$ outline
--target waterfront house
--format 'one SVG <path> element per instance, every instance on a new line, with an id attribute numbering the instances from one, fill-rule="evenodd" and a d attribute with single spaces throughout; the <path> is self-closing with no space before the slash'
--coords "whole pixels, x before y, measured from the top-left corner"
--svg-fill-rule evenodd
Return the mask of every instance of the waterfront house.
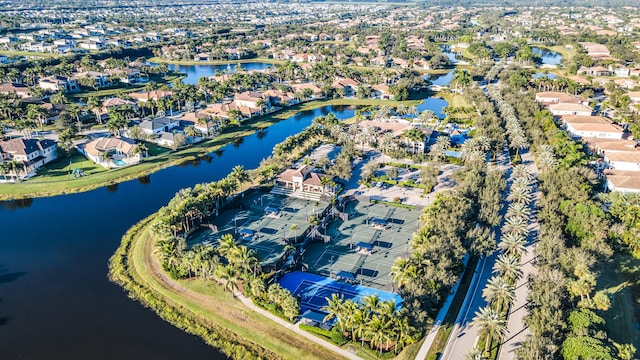
<path id="1" fill-rule="evenodd" d="M 138 163 L 147 154 L 136 150 L 136 145 L 135 141 L 127 138 L 119 137 L 101 137 L 77 146 L 78 151 L 93 162 L 106 168 L 121 167 Z"/>
<path id="2" fill-rule="evenodd" d="M 144 132 L 149 135 L 155 135 L 159 134 L 163 132 L 168 132 L 175 128 L 175 127 L 179 126 L 180 120 L 168 117 L 159 117 L 157 118 L 144 120 L 139 124 L 139 128 Z"/>
<path id="3" fill-rule="evenodd" d="M 6 141 L 0 141 L 0 163 L 13 162 L 18 163 L 20 168 L 17 172 L 12 174 L 13 178 L 19 178 L 23 179 L 35 175 L 36 170 L 57 158 L 57 142 L 47 139 L 42 140 L 34 139 L 17 138 Z"/>

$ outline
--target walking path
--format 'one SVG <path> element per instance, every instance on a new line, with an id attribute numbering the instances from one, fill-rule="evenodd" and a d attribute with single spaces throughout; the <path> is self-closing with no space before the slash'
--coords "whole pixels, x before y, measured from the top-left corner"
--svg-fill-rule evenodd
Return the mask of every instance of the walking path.
<path id="1" fill-rule="evenodd" d="M 528 314 L 528 310 L 526 306 L 528 302 L 527 298 L 529 291 L 529 278 L 534 269 L 533 261 L 535 257 L 535 240 L 538 235 L 540 227 L 536 215 L 536 205 L 541 195 L 537 184 L 538 170 L 533 157 L 528 149 L 525 153 L 521 154 L 522 162 L 527 168 L 533 179 L 532 186 L 534 191 L 531 206 L 532 212 L 531 222 L 529 225 L 529 235 L 527 239 L 527 244 L 521 258 L 522 270 L 523 275 L 516 285 L 515 297 L 508 314 L 507 328 L 507 332 L 498 357 L 501 360 L 509 360 L 516 359 L 516 353 L 522 342 L 529 333 L 529 330 L 524 323 L 524 317 Z"/>
<path id="2" fill-rule="evenodd" d="M 449 310 L 451 304 L 455 296 L 462 279 L 462 275 L 455 284 L 437 316 L 432 327 L 428 333 L 415 359 L 418 360 L 426 359 L 427 354 L 433 343 L 436 337 L 438 332 L 442 326 L 445 317 Z M 466 266 L 469 260 L 468 254 L 463 260 L 463 264 Z"/>
<path id="3" fill-rule="evenodd" d="M 234 292 L 237 298 L 246 306 L 252 310 L 263 315 L 263 316 L 267 317 L 290 330 L 295 332 L 320 345 L 325 347 L 334 352 L 348 359 L 355 360 L 362 360 L 361 358 L 350 352 L 317 337 L 299 328 L 298 323 L 292 324 L 274 315 L 263 309 L 258 307 L 248 298 L 239 293 Z"/>

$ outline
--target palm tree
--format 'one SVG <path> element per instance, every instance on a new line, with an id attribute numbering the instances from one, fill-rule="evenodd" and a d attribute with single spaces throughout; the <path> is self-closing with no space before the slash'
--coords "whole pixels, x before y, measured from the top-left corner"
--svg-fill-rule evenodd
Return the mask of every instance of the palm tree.
<path id="1" fill-rule="evenodd" d="M 508 307 L 513 302 L 515 295 L 515 288 L 506 281 L 503 277 L 493 276 L 488 282 L 482 293 L 483 298 L 490 303 L 495 303 L 495 309 L 499 312 Z"/>
<path id="2" fill-rule="evenodd" d="M 229 260 L 233 265 L 236 269 L 238 269 L 246 278 L 249 273 L 253 272 L 255 278 L 255 276 L 259 263 L 254 250 L 249 249 L 245 246 L 240 246 L 235 248 L 235 250 L 231 252 L 231 257 Z"/>
<path id="3" fill-rule="evenodd" d="M 508 201 L 516 202 L 525 204 L 529 204 L 531 201 L 531 190 L 529 187 L 519 186 L 511 186 L 511 190 L 507 198 Z"/>
<path id="4" fill-rule="evenodd" d="M 525 250 L 526 246 L 526 242 L 524 237 L 520 234 L 514 233 L 507 233 L 502 236 L 501 241 L 498 246 L 501 249 L 506 253 L 512 256 L 518 256 L 522 254 Z"/>
<path id="5" fill-rule="evenodd" d="M 482 308 L 476 312 L 473 321 L 473 325 L 479 326 L 486 335 L 486 337 L 484 348 L 484 353 L 488 352 L 489 342 L 493 337 L 501 338 L 507 333 L 506 322 L 501 316 L 499 312 L 488 306 Z"/>
<path id="6" fill-rule="evenodd" d="M 463 69 L 464 70 L 455 69 L 453 75 L 453 82 L 465 89 L 467 87 L 472 83 L 472 78 L 468 71 Z"/>
<path id="7" fill-rule="evenodd" d="M 293 241 L 295 244 L 297 237 L 297 232 L 298 228 L 299 228 L 297 224 L 296 225 L 295 223 L 290 226 L 290 232 L 291 230 L 294 234 Z"/>
<path id="8" fill-rule="evenodd" d="M 243 166 L 239 165 L 238 165 L 233 168 L 231 173 L 229 174 L 229 178 L 236 183 L 239 188 L 243 191 L 243 184 L 249 181 L 250 179 L 249 173 L 245 170 Z"/>
<path id="9" fill-rule="evenodd" d="M 505 254 L 500 254 L 493 267 L 493 272 L 497 273 L 501 276 L 506 278 L 508 282 L 509 281 L 515 281 L 519 279 L 522 275 L 522 266 L 519 258 Z"/>
<path id="10" fill-rule="evenodd" d="M 226 257 L 232 253 L 238 247 L 238 243 L 231 234 L 225 234 L 219 239 L 218 240 L 219 244 L 218 251 L 221 256 Z"/>
<path id="11" fill-rule="evenodd" d="M 524 237 L 528 235 L 528 219 L 521 217 L 507 217 L 503 229 L 503 233 L 507 234 L 510 233 L 518 235 Z"/>
<path id="12" fill-rule="evenodd" d="M 393 282 L 397 283 L 399 287 L 402 287 L 412 283 L 418 276 L 417 272 L 417 268 L 410 259 L 398 258 L 396 260 L 391 268 L 391 273 L 393 276 Z"/>
<path id="13" fill-rule="evenodd" d="M 435 144 L 431 146 L 430 153 L 433 159 L 437 161 L 445 158 L 445 152 L 451 145 L 449 137 L 445 136 L 439 136 L 436 140 Z"/>
<path id="14" fill-rule="evenodd" d="M 464 359 L 467 360 L 483 360 L 487 359 L 483 356 L 483 350 L 476 347 L 472 349 L 472 350 L 465 354 Z"/>
<path id="15" fill-rule="evenodd" d="M 332 294 L 330 298 L 325 298 L 328 304 L 324 306 L 320 309 L 328 314 L 324 317 L 323 322 L 326 322 L 330 320 L 335 318 L 342 332 L 343 330 L 344 332 L 347 318 L 345 315 L 346 312 L 345 301 L 342 294 Z"/>
<path id="16" fill-rule="evenodd" d="M 513 174 L 515 178 L 529 178 L 530 174 L 526 166 L 527 165 L 519 164 L 513 167 Z"/>
<path id="17" fill-rule="evenodd" d="M 528 143 L 525 137 L 521 134 L 517 134 L 511 137 L 509 146 L 516 151 L 516 157 L 520 157 L 519 150 L 528 148 Z"/>
<path id="18" fill-rule="evenodd" d="M 508 209 L 506 215 L 506 217 L 521 217 L 526 218 L 530 216 L 530 210 L 529 206 L 523 203 L 518 202 L 514 202 L 514 203 L 509 204 Z"/>
<path id="19" fill-rule="evenodd" d="M 148 148 L 144 143 L 141 143 L 137 144 L 133 152 L 141 157 L 145 157 L 148 156 Z"/>
<path id="20" fill-rule="evenodd" d="M 218 266 L 218 267 L 214 276 L 221 282 L 223 286 L 224 291 L 230 290 L 235 298 L 235 293 L 238 289 L 238 278 L 237 278 L 233 268 L 229 266 Z"/>

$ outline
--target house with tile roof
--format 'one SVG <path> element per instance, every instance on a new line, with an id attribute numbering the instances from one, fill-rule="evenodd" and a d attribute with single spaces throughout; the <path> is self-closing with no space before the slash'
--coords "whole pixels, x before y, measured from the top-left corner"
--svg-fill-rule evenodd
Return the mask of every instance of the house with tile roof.
<path id="1" fill-rule="evenodd" d="M 61 91 L 67 93 L 72 93 L 80 91 L 80 86 L 75 78 L 68 78 L 64 76 L 55 75 L 44 77 L 39 79 L 38 84 L 39 87 L 44 90 L 54 91 Z"/>
<path id="2" fill-rule="evenodd" d="M 13 162 L 18 163 L 21 168 L 17 174 L 13 173 L 12 179 L 14 182 L 16 178 L 24 179 L 35 175 L 36 171 L 41 167 L 57 158 L 57 142 L 47 139 L 42 140 L 34 139 L 17 138 L 6 141 L 0 141 L 0 164 Z"/>
<path id="3" fill-rule="evenodd" d="M 274 179 L 274 186 L 273 193 L 306 199 L 317 200 L 332 198 L 336 193 L 338 189 L 338 185 L 326 185 L 322 184 L 323 178 L 333 181 L 333 176 L 326 175 L 309 165 L 301 165 L 296 168 L 290 168 L 285 170 Z"/>
<path id="4" fill-rule="evenodd" d="M 640 192 L 640 173 L 633 171 L 625 171 L 619 170 L 609 169 L 604 171 L 604 175 L 606 176 L 606 184 L 607 190 L 612 191 L 617 191 L 627 193 L 635 193 Z"/>
<path id="5" fill-rule="evenodd" d="M 77 146 L 78 151 L 93 162 L 106 168 L 112 168 L 125 166 L 139 163 L 142 158 L 147 155 L 136 151 L 136 141 L 122 137 L 102 137 Z"/>

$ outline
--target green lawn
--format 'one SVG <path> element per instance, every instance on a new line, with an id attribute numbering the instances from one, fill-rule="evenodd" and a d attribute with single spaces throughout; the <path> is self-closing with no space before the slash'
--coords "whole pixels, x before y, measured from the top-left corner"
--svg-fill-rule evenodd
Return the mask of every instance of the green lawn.
<path id="1" fill-rule="evenodd" d="M 54 53 L 43 53 L 26 51 L 6 50 L 0 50 L 0 55 L 13 56 L 35 57 L 50 58 L 56 58 L 65 56 L 66 55 Z"/>
<path id="2" fill-rule="evenodd" d="M 70 95 L 71 98 L 80 99 L 91 97 L 96 97 L 100 98 L 105 97 L 114 96 L 120 93 L 127 93 L 144 90 L 145 84 L 134 85 L 121 83 L 114 86 L 98 90 L 84 90 Z M 187 76 L 183 74 L 178 73 L 162 77 L 150 77 L 150 81 L 154 81 L 158 85 L 170 84 L 176 80 L 179 80 Z"/>
<path id="3" fill-rule="evenodd" d="M 319 359 L 328 360 L 341 358 L 337 355 L 317 344 L 311 342 L 301 336 L 250 310 L 229 293 L 221 290 L 219 286 L 207 280 L 194 280 L 170 281 L 175 284 L 170 286 L 159 278 L 156 271 L 162 271 L 157 268 L 158 264 L 154 254 L 155 239 L 151 234 L 148 225 L 133 242 L 128 255 L 134 277 L 139 281 L 141 286 L 149 287 L 169 305 L 174 307 L 179 312 L 185 312 L 195 315 L 202 323 L 212 322 L 260 346 L 275 352 L 286 359 Z"/>
<path id="4" fill-rule="evenodd" d="M 473 105 L 468 101 L 464 95 L 450 92 L 446 91 L 440 91 L 435 94 L 435 97 L 440 97 L 444 99 L 449 103 L 449 107 L 469 107 Z"/>
<path id="5" fill-rule="evenodd" d="M 636 326 L 640 321 L 640 305 L 638 301 L 640 298 L 640 260 L 635 258 L 628 254 L 618 254 L 616 253 L 608 263 L 603 265 L 597 280 L 597 290 L 606 290 L 611 299 L 611 308 L 603 314 L 607 324 L 608 335 L 614 341 L 619 344 L 632 343 L 640 350 L 640 332 Z"/>
<path id="6" fill-rule="evenodd" d="M 148 149 L 149 156 L 156 156 L 165 154 L 170 152 L 172 150 L 171 149 L 160 146 L 154 143 L 149 142 L 145 142 L 145 145 Z"/>

